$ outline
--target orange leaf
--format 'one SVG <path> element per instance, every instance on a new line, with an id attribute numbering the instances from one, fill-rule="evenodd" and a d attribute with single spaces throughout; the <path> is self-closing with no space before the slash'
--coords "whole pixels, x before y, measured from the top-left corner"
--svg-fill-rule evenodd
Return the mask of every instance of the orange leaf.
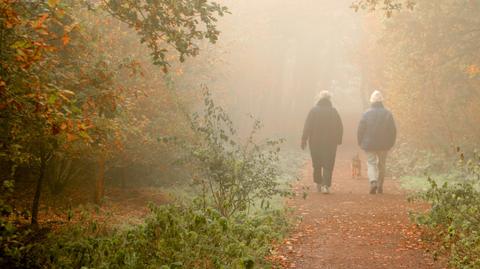
<path id="1" fill-rule="evenodd" d="M 44 21 L 48 18 L 49 14 L 45 13 L 40 16 L 40 17 L 33 25 L 34 28 L 37 29 L 41 28 L 43 25 Z"/>
<path id="2" fill-rule="evenodd" d="M 67 133 L 67 141 L 69 142 L 73 141 L 77 139 L 77 136 L 73 134 L 69 133 Z"/>
<path id="3" fill-rule="evenodd" d="M 68 44 L 70 41 L 70 37 L 66 35 L 65 34 L 62 38 L 63 44 L 64 46 Z"/>

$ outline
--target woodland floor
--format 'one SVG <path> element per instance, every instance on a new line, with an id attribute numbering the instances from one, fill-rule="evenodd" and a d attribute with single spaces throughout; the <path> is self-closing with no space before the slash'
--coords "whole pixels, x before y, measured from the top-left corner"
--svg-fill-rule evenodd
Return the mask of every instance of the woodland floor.
<path id="1" fill-rule="evenodd" d="M 295 208 L 295 213 L 303 219 L 279 248 L 274 256 L 284 268 L 300 268 L 304 269 L 315 268 L 410 268 L 414 269 L 431 268 L 446 268 L 444 261 L 434 261 L 431 252 L 428 252 L 429 244 L 423 241 L 419 230 L 409 219 L 408 212 L 412 210 L 426 210 L 426 205 L 414 204 L 407 202 L 407 194 L 401 189 L 396 181 L 387 178 L 385 184 L 383 195 L 372 195 L 368 194 L 369 187 L 364 164 L 365 157 L 362 158 L 362 177 L 358 179 L 352 179 L 350 173 L 350 159 L 353 154 L 340 150 L 338 156 L 331 190 L 331 194 L 325 195 L 317 192 L 313 183 L 311 163 L 308 163 L 301 179 L 297 185 L 296 190 L 300 197 L 288 202 L 288 206 Z M 304 190 L 308 194 L 305 200 L 301 198 Z"/>
<path id="2" fill-rule="evenodd" d="M 167 203 L 172 199 L 161 188 L 149 187 L 128 187 L 126 188 L 110 186 L 106 188 L 105 197 L 102 206 L 98 207 L 93 204 L 93 191 L 79 188 L 72 188 L 55 198 L 46 191 L 42 195 L 42 202 L 40 206 L 39 216 L 40 224 L 55 229 L 64 225 L 70 222 L 74 223 L 83 222 L 82 215 L 86 214 L 90 220 L 95 220 L 101 223 L 119 227 L 140 224 L 144 222 L 145 217 L 150 214 L 149 204 L 152 203 L 158 205 Z M 16 206 L 21 209 L 29 209 L 33 193 L 25 192 L 21 192 L 23 186 L 17 186 L 16 199 Z M 72 211 L 71 221 L 67 221 L 67 213 L 69 207 Z M 23 222 L 27 223 L 30 221 L 24 218 Z M 92 195 L 84 195 L 87 194 L 91 193 Z"/>

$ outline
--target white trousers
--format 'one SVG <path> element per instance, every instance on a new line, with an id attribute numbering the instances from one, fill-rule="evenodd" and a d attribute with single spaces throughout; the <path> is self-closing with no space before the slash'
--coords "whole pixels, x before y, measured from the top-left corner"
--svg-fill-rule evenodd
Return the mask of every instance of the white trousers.
<path id="1" fill-rule="evenodd" d="M 386 164 L 386 160 L 388 151 L 373 151 L 369 152 L 366 152 L 367 156 L 367 164 L 369 181 L 370 183 L 374 183 L 374 182 L 381 188 L 383 185 L 385 174 Z"/>

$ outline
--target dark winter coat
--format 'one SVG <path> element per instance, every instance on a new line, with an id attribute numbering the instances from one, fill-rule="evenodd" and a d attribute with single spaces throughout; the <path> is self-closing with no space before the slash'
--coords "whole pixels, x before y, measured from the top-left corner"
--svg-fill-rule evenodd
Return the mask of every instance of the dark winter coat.
<path id="1" fill-rule="evenodd" d="M 372 104 L 371 108 L 365 112 L 359 124 L 357 135 L 358 143 L 361 148 L 366 151 L 383 151 L 390 150 L 396 142 L 396 128 L 393 116 L 389 110 L 385 109 L 381 102 L 377 102 Z"/>
<path id="2" fill-rule="evenodd" d="M 340 117 L 337 111 L 328 99 L 321 99 L 314 108 L 313 107 L 309 113 L 305 123 L 302 139 L 302 143 L 304 144 L 308 141 L 314 164 L 324 166 L 329 169 L 333 169 L 335 158 L 337 145 L 342 144 L 343 130 L 343 125 Z"/>

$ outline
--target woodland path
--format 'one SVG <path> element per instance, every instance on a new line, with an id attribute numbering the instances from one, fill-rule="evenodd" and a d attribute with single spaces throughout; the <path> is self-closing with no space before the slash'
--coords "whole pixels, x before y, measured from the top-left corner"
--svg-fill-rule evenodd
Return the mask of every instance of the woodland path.
<path id="1" fill-rule="evenodd" d="M 303 218 L 290 237 L 284 241 L 277 254 L 285 268 L 319 269 L 356 268 L 409 268 L 413 269 L 434 268 L 445 268 L 444 263 L 433 261 L 432 254 L 427 252 L 427 244 L 422 241 L 419 230 L 409 221 L 408 212 L 413 209 L 421 209 L 422 205 L 413 205 L 407 201 L 406 195 L 399 187 L 396 181 L 386 178 L 383 195 L 372 195 L 368 194 L 369 187 L 365 169 L 365 156 L 362 156 L 362 179 L 352 179 L 350 173 L 351 150 L 347 151 L 340 148 L 338 153 L 331 194 L 326 195 L 317 192 L 313 183 L 311 162 L 309 161 L 300 182 L 296 185 L 297 198 L 288 202 L 289 206 L 296 208 L 295 212 Z M 308 194 L 305 200 L 301 198 L 304 189 Z"/>

